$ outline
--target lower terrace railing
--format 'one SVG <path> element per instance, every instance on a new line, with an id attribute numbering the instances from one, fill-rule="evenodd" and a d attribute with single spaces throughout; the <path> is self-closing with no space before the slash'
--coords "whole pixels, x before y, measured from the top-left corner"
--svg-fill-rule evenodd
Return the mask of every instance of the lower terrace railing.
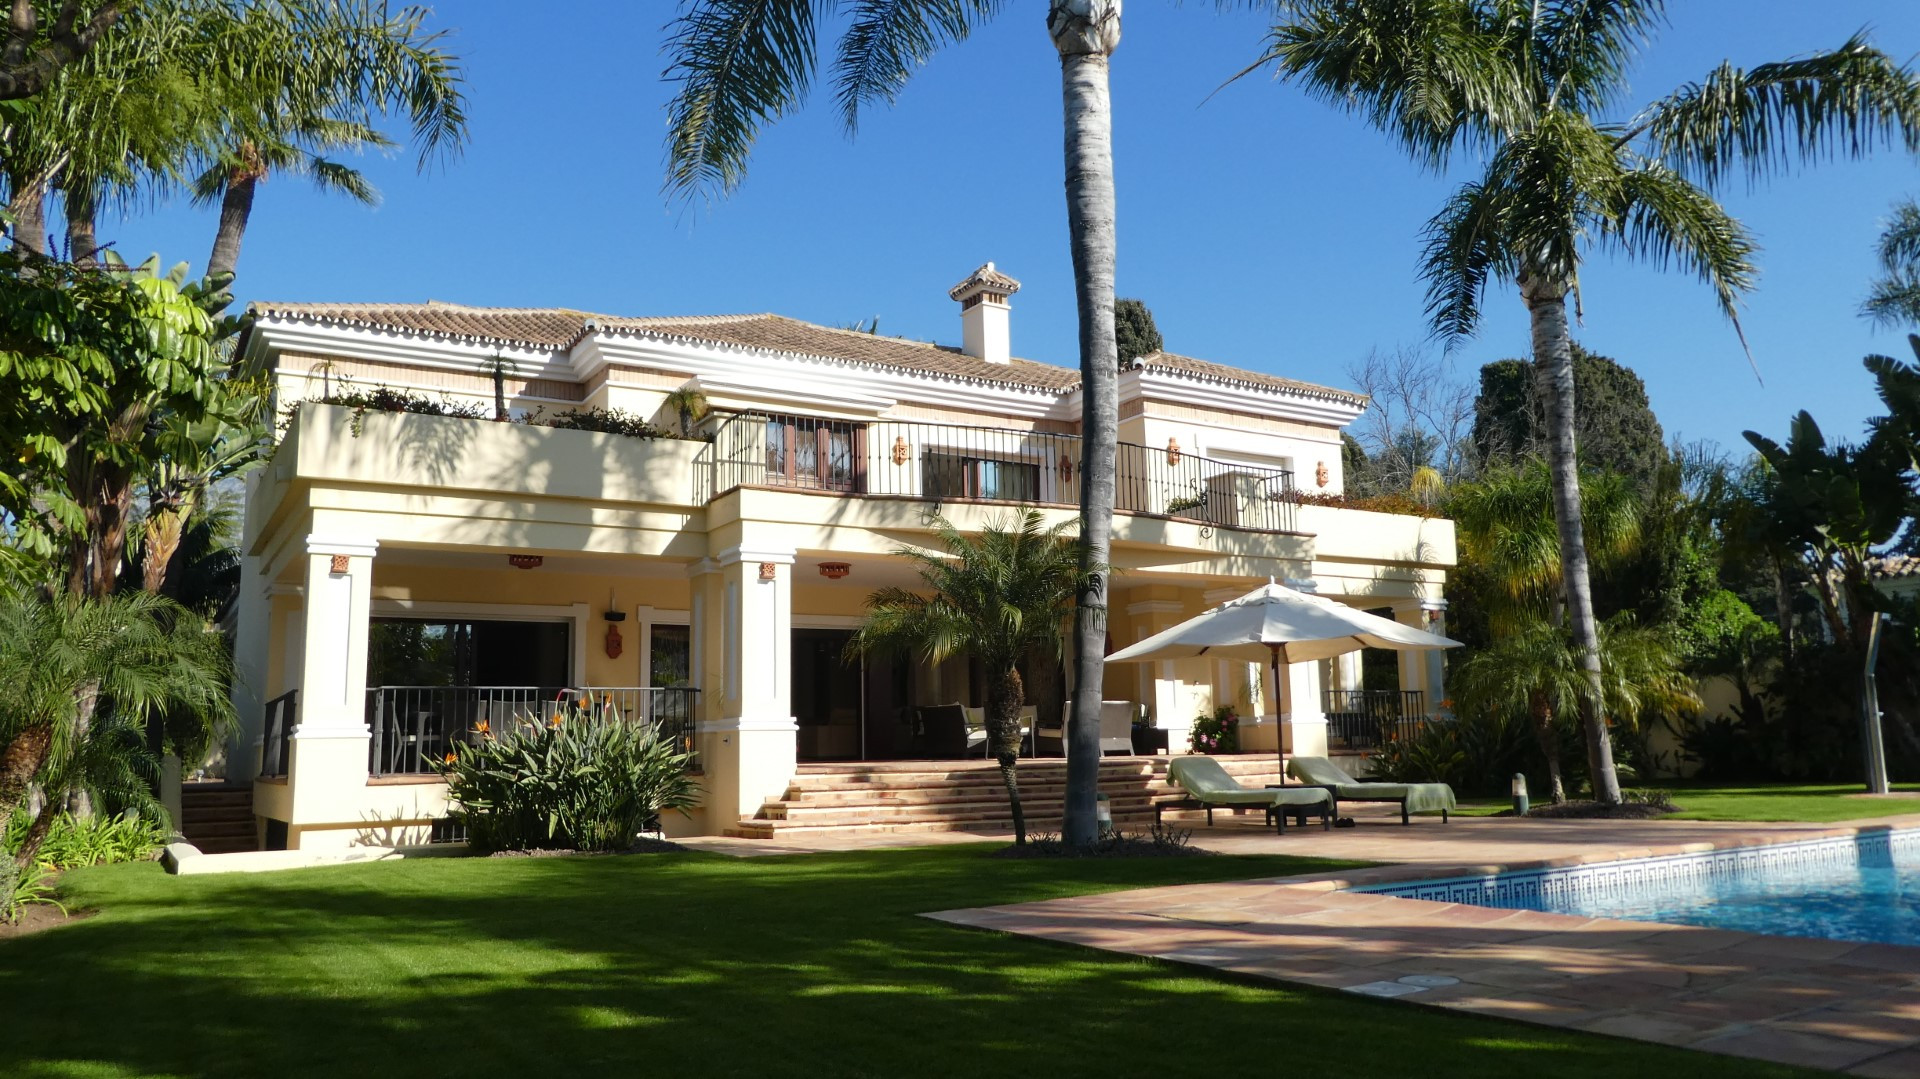
<path id="1" fill-rule="evenodd" d="M 1353 750 L 1371 751 L 1384 742 L 1410 736 L 1429 721 L 1423 690 L 1330 690 L 1325 693 L 1325 711 L 1328 722 L 1328 738 L 1330 746 Z"/>
<path id="2" fill-rule="evenodd" d="M 271 778 L 287 776 L 290 759 L 289 737 L 296 718 L 297 690 L 290 690 L 264 705 L 261 776 Z"/>
<path id="3" fill-rule="evenodd" d="M 669 688 L 615 687 L 579 689 L 560 687 L 381 686 L 368 688 L 367 718 L 371 734 L 369 770 L 373 776 L 426 774 L 460 742 L 473 742 L 485 733 L 504 731 L 516 723 L 546 722 L 570 707 L 583 708 L 598 719 L 651 723 L 682 752 L 691 752 L 697 690 L 689 687 Z"/>
<path id="4" fill-rule="evenodd" d="M 853 494 L 912 497 L 929 501 L 1078 504 L 1082 472 L 1082 438 L 1069 434 L 896 421 L 860 423 L 779 414 L 739 413 L 718 424 L 709 462 L 713 475 L 708 497 L 742 486 L 772 486 Z M 1197 456 L 1171 444 L 1163 449 L 1121 442 L 1116 459 L 1116 499 L 1118 510 L 1191 519 L 1235 529 L 1288 531 L 1295 525 L 1292 471 L 1231 463 Z"/>

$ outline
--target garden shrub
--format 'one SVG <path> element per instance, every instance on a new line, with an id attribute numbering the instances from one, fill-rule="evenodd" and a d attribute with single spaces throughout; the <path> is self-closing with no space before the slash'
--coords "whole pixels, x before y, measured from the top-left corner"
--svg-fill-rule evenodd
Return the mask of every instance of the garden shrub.
<path id="1" fill-rule="evenodd" d="M 618 851 L 630 848 L 642 831 L 654 827 L 663 811 L 686 811 L 698 804 L 699 788 L 687 771 L 692 757 L 659 737 L 655 726 L 571 710 L 546 722 L 523 716 L 503 731 L 477 730 L 478 740 L 461 743 L 434 767 L 448 780 L 454 818 L 465 824 L 470 845 L 481 851 L 556 849 Z"/>
<path id="2" fill-rule="evenodd" d="M 1417 727 L 1411 734 L 1382 741 L 1368 762 L 1371 777 L 1389 782 L 1445 782 L 1464 796 L 1507 794 L 1513 773 L 1527 773 L 1531 789 L 1546 791 L 1546 767 L 1529 721 L 1486 711 L 1472 711 Z M 1584 750 L 1579 747 L 1578 734 L 1569 724 L 1560 731 L 1562 771 L 1570 791 L 1584 772 Z"/>
<path id="3" fill-rule="evenodd" d="M 49 870 L 62 870 L 104 864 L 147 860 L 153 857 L 166 842 L 166 830 L 154 820 L 134 814 L 102 815 L 80 818 L 64 813 L 55 818 L 36 856 L 36 861 Z M 8 822 L 4 837 L 4 855 L 9 862 L 19 849 L 33 819 L 22 807 Z"/>
<path id="4" fill-rule="evenodd" d="M 1222 754 L 1239 752 L 1238 716 L 1233 706 L 1221 706 L 1212 713 L 1198 716 L 1190 733 L 1191 750 L 1203 754 Z"/>
<path id="5" fill-rule="evenodd" d="M 534 422 L 559 429 L 586 431 L 620 435 L 633 438 L 652 439 L 663 437 L 665 433 L 637 415 L 618 408 L 596 408 L 559 413 L 551 418 L 537 418 Z"/>
<path id="6" fill-rule="evenodd" d="M 0 832 L 0 923 L 17 921 L 28 905 L 44 904 L 64 909 L 53 896 L 52 877 L 57 871 L 94 865 L 151 859 L 166 839 L 162 826 L 150 819 L 131 814 L 116 816 L 99 815 L 79 820 L 66 812 L 55 818 L 33 862 L 24 868 L 15 865 L 15 858 L 33 821 L 32 815 L 23 806 L 14 813 Z"/>

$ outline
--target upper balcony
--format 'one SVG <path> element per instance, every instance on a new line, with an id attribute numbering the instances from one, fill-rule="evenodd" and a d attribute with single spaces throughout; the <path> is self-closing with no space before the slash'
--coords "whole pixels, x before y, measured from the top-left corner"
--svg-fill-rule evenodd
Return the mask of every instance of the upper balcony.
<path id="1" fill-rule="evenodd" d="M 886 420 L 857 422 L 794 415 L 742 413 L 724 417 L 714 426 L 707 500 L 740 487 L 767 487 L 843 496 L 894 498 L 934 503 L 1078 505 L 1085 474 L 1084 440 L 1073 434 Z M 1179 450 L 1119 443 L 1114 464 L 1117 511 L 1184 519 L 1222 528 L 1268 532 L 1294 532 L 1297 513 L 1293 472 L 1216 461 Z"/>

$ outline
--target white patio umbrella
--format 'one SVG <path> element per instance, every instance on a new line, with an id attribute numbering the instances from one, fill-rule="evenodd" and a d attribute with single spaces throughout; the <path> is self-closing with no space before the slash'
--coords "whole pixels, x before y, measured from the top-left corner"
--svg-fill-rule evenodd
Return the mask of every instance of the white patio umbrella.
<path id="1" fill-rule="evenodd" d="M 1267 585 L 1108 656 L 1107 662 L 1141 662 L 1204 656 L 1270 662 L 1274 681 L 1274 714 L 1278 720 L 1281 699 L 1280 664 L 1325 659 L 1368 647 L 1402 651 L 1420 651 L 1458 647 L 1460 642 L 1270 581 Z"/>

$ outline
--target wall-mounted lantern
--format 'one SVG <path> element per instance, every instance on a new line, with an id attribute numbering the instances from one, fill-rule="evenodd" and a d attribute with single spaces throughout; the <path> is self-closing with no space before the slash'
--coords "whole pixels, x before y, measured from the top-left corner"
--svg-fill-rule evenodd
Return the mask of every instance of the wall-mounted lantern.
<path id="1" fill-rule="evenodd" d="M 1181 459 L 1181 446 L 1177 439 L 1170 437 L 1167 444 L 1166 459 L 1170 466 L 1178 465 Z"/>
<path id="2" fill-rule="evenodd" d="M 622 654 L 624 642 L 616 624 L 625 620 L 625 612 L 618 609 L 614 594 L 610 591 L 608 607 L 602 616 L 608 623 L 604 644 L 605 653 L 609 659 L 617 659 Z"/>
<path id="3" fill-rule="evenodd" d="M 841 580 L 850 574 L 851 567 L 849 563 L 843 562 L 823 562 L 818 565 L 818 569 L 821 575 L 831 580 Z"/>
<path id="4" fill-rule="evenodd" d="M 509 562 L 515 569 L 528 570 L 540 567 L 544 561 L 543 556 L 527 554 L 512 554 L 507 557 Z"/>
<path id="5" fill-rule="evenodd" d="M 898 435 L 892 445 L 890 454 L 892 462 L 897 465 L 905 465 L 911 456 L 910 447 L 903 435 Z"/>

